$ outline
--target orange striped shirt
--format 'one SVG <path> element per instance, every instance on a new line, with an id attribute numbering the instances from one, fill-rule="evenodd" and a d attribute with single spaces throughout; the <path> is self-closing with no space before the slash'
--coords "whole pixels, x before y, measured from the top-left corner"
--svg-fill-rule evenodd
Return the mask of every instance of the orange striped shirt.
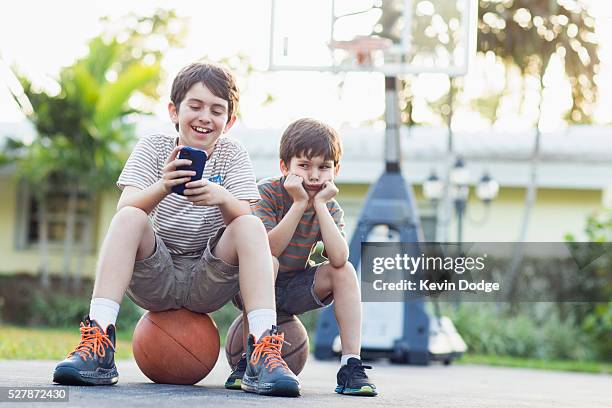
<path id="1" fill-rule="evenodd" d="M 303 270 L 315 263 L 309 260 L 317 243 L 322 240 L 319 223 L 314 208 L 310 207 L 304 213 L 298 225 L 288 246 L 279 257 L 279 273 Z M 283 186 L 285 177 L 276 177 L 262 180 L 258 184 L 259 192 L 261 196 L 260 200 L 252 205 L 253 213 L 260 218 L 268 231 L 272 230 L 288 212 L 293 202 L 290 196 Z M 344 237 L 344 213 L 336 200 L 332 199 L 327 203 L 327 207 L 339 230 Z"/>

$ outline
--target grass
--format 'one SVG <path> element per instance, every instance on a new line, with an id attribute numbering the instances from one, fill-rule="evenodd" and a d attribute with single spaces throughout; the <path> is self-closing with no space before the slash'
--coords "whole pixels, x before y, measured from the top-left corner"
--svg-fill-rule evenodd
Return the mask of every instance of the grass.
<path id="1" fill-rule="evenodd" d="M 514 367 L 540 369 L 551 370 L 580 372 L 597 373 L 612 374 L 612 364 L 608 363 L 593 361 L 552 360 L 543 360 L 505 356 L 481 355 L 473 354 L 466 354 L 456 361 L 457 364 L 477 364 L 495 366 Z"/>
<path id="2" fill-rule="evenodd" d="M 27 327 L 22 327 L 4 325 L 0 327 L 0 359 L 47 360 L 61 360 L 77 345 L 80 337 L 78 330 L 74 329 Z M 608 363 L 588 361 L 550 361 L 504 356 L 481 355 L 467 354 L 458 359 L 455 364 L 477 364 L 495 366 L 513 367 L 595 373 L 612 373 L 612 364 Z M 132 359 L 131 343 L 132 331 L 120 331 L 117 335 L 117 359 Z M 225 331 L 221 330 L 221 344 L 224 344 Z"/>
<path id="3" fill-rule="evenodd" d="M 15 359 L 32 360 L 36 359 L 47 360 L 61 360 L 79 343 L 80 337 L 80 333 L 76 328 L 72 329 L 27 327 L 6 326 L 0 326 L 0 359 Z M 119 332 L 117 335 L 117 349 L 116 358 L 121 359 L 132 358 L 131 341 L 132 332 Z"/>
<path id="4" fill-rule="evenodd" d="M 79 344 L 80 336 L 79 329 L 59 328 L 23 327 L 4 325 L 0 325 L 0 360 L 5 359 L 34 360 L 61 360 Z M 131 343 L 132 331 L 119 331 L 117 334 L 116 359 L 133 359 Z M 221 345 L 225 343 L 225 333 L 221 332 Z"/>

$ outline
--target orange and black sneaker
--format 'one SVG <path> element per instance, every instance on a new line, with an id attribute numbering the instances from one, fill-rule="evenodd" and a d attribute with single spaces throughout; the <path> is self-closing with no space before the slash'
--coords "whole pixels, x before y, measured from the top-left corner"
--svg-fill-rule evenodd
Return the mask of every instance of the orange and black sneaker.
<path id="1" fill-rule="evenodd" d="M 296 397 L 300 395 L 300 385 L 299 381 L 295 375 L 288 367 L 286 363 L 282 358 L 281 351 L 284 341 L 284 334 L 277 332 L 276 326 L 273 326 L 268 335 L 264 334 L 256 344 L 254 335 L 249 335 L 247 343 L 247 351 L 246 356 L 248 364 L 241 382 L 241 388 L 245 391 L 265 395 L 291 397 Z"/>
<path id="2" fill-rule="evenodd" d="M 115 344 L 115 325 L 109 325 L 105 332 L 96 321 L 92 320 L 87 316 L 80 326 L 81 340 L 78 346 L 61 362 L 57 365 L 53 374 L 53 382 L 65 385 L 112 385 L 118 382 L 118 374 L 114 360 Z"/>

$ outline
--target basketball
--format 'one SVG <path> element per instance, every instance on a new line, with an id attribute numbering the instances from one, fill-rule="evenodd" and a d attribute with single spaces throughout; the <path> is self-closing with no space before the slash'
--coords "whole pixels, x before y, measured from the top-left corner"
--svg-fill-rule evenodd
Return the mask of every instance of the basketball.
<path id="1" fill-rule="evenodd" d="M 277 322 L 279 333 L 284 333 L 285 341 L 292 345 L 283 344 L 281 355 L 293 373 L 297 375 L 301 372 L 305 365 L 308 357 L 309 349 L 309 340 L 307 332 L 300 320 L 295 315 L 278 315 Z M 233 367 L 239 360 L 244 351 L 243 344 L 243 328 L 242 315 L 239 315 L 233 322 L 228 330 L 225 346 L 226 357 L 229 364 Z"/>
<path id="2" fill-rule="evenodd" d="M 158 312 L 148 312 L 142 316 L 135 328 L 132 342 L 133 354 L 139 368 L 148 378 L 157 383 L 191 385 L 201 381 L 213 368 L 219 356 L 220 342 L 218 330 L 214 321 L 206 314 L 195 313 L 185 309 Z"/>

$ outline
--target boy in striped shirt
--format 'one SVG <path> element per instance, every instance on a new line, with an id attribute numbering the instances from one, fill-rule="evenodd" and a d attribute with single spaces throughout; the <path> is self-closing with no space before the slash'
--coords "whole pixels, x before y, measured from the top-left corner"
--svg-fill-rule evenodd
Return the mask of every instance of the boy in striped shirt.
<path id="1" fill-rule="evenodd" d="M 332 127 L 312 119 L 300 119 L 291 124 L 285 131 L 280 141 L 280 168 L 283 176 L 264 180 L 258 184 L 261 199 L 253 207 L 254 214 L 260 218 L 266 228 L 272 254 L 278 261 L 278 270 L 275 287 L 277 311 L 296 315 L 335 303 L 334 311 L 338 322 L 342 348 L 341 368 L 338 373 L 336 392 L 343 394 L 372 396 L 377 394 L 376 388 L 366 375 L 360 357 L 361 313 L 360 292 L 354 267 L 348 261 L 349 252 L 344 233 L 343 211 L 335 198 L 339 190 L 334 183 L 334 178 L 338 174 L 341 151 L 339 136 Z M 316 245 L 321 240 L 324 245 L 323 255 L 329 260 L 316 266 L 309 258 Z M 225 386 L 232 389 L 233 380 L 241 376 L 240 361 Z"/>
<path id="2" fill-rule="evenodd" d="M 225 67 L 209 63 L 194 63 L 182 69 L 173 81 L 168 111 L 178 133 L 174 136 L 154 135 L 141 138 L 126 163 L 117 183 L 122 193 L 100 252 L 89 316 L 81 325 L 81 343 L 55 369 L 52 381 L 63 384 L 84 385 L 111 385 L 117 383 L 118 375 L 114 361 L 115 341 L 115 323 L 122 298 L 126 294 L 142 308 L 157 311 L 185 308 L 200 313 L 209 313 L 220 308 L 240 290 L 248 313 L 250 359 L 247 367 L 249 375 L 244 390 L 266 395 L 299 396 L 300 383 L 280 356 L 283 336 L 276 332 L 276 312 L 274 302 L 274 268 L 265 229 L 260 220 L 251 213 L 250 204 L 260 199 L 251 162 L 243 145 L 225 136 L 235 122 L 239 95 L 234 76 Z M 192 164 L 189 160 L 176 158 L 184 145 L 205 151 L 208 158 L 201 180 L 190 181 L 195 172 L 181 168 Z M 185 183 L 184 195 L 172 194 L 172 187 Z"/>

